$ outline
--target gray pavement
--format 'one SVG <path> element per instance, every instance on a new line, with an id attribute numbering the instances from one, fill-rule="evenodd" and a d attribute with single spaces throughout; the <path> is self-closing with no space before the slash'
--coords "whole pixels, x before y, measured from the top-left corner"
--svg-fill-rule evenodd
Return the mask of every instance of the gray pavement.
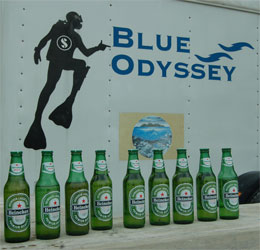
<path id="1" fill-rule="evenodd" d="M 96 231 L 90 230 L 89 234 L 82 236 L 66 236 L 64 228 L 64 208 L 62 211 L 62 224 L 61 237 L 54 240 L 39 240 L 35 239 L 35 231 L 34 208 L 31 209 L 31 226 L 32 236 L 30 241 L 22 243 L 11 244 L 4 242 L 3 235 L 3 210 L 1 203 L 0 210 L 1 233 L 0 249 L 62 249 L 93 249 L 97 250 L 106 249 L 116 250 L 121 249 L 125 250 L 130 249 L 221 249 L 260 249 L 260 204 L 240 205 L 240 218 L 237 220 L 218 220 L 214 222 L 200 222 L 195 220 L 193 224 L 183 225 L 172 224 L 165 226 L 153 226 L 149 225 L 148 217 L 144 228 L 138 229 L 127 229 L 122 226 L 122 218 L 115 218 L 113 229 L 105 231 Z"/>

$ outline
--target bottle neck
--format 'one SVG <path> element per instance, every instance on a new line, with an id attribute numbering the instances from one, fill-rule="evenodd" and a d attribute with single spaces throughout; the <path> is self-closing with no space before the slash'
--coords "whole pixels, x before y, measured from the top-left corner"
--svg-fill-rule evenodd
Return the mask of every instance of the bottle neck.
<path id="1" fill-rule="evenodd" d="M 180 172 L 184 173 L 189 172 L 188 160 L 187 159 L 186 152 L 178 152 L 176 166 L 176 172 Z"/>
<path id="2" fill-rule="evenodd" d="M 160 173 L 165 172 L 165 164 L 163 158 L 162 152 L 161 151 L 159 152 L 154 152 L 153 160 L 152 173 L 158 173 L 156 172 Z"/>
<path id="3" fill-rule="evenodd" d="M 229 173 L 233 173 L 235 172 L 234 169 L 233 161 L 232 156 L 230 151 L 225 152 L 225 150 L 222 154 L 221 171 L 222 172 Z"/>
<path id="4" fill-rule="evenodd" d="M 11 156 L 10 166 L 9 171 L 9 177 L 7 178 L 13 178 L 17 180 L 18 179 L 24 180 L 25 179 L 24 174 L 24 168 L 22 158 L 21 156 Z"/>
<path id="5" fill-rule="evenodd" d="M 140 161 L 139 163 L 138 155 L 136 154 L 132 154 L 130 153 L 128 157 L 127 173 L 132 174 L 130 173 L 136 174 L 140 173 Z"/>
<path id="6" fill-rule="evenodd" d="M 209 154 L 209 152 L 202 152 L 200 155 L 200 163 L 199 172 L 202 173 L 211 173 L 212 171 L 211 162 Z"/>
<path id="7" fill-rule="evenodd" d="M 82 158 L 81 154 L 77 153 L 79 154 L 72 154 L 71 159 L 70 167 L 70 171 L 69 176 L 67 182 L 85 182 L 86 180 L 84 173 L 83 163 L 82 162 Z"/>
<path id="8" fill-rule="evenodd" d="M 107 175 L 108 174 L 108 170 L 107 165 L 105 154 L 96 154 L 95 166 L 94 173 L 94 174 L 99 175 L 105 175 L 103 174 Z"/>
<path id="9" fill-rule="evenodd" d="M 42 156 L 41 169 L 39 181 L 41 184 L 48 185 L 57 185 L 58 183 L 56 178 L 54 165 L 53 160 L 53 159 L 52 155 L 44 155 Z"/>

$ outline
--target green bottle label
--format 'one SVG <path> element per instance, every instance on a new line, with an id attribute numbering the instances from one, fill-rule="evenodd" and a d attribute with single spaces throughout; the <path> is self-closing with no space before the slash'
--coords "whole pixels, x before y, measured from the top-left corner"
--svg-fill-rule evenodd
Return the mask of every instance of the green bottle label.
<path id="1" fill-rule="evenodd" d="M 78 191 L 72 194 L 70 201 L 70 207 L 71 211 L 70 212 L 71 218 L 74 223 L 79 226 L 84 226 L 88 225 L 89 221 L 89 199 L 88 190 L 86 189 L 81 189 L 83 190 L 78 190 Z"/>
<path id="2" fill-rule="evenodd" d="M 77 173 L 82 173 L 83 171 L 83 163 L 80 161 L 75 161 L 77 162 L 72 162 L 72 170 L 70 171 Z"/>
<path id="3" fill-rule="evenodd" d="M 10 166 L 10 174 L 16 176 L 22 175 L 24 172 L 23 164 L 21 163 L 12 163 Z"/>
<path id="4" fill-rule="evenodd" d="M 26 230 L 27 230 L 30 225 L 30 201 L 28 195 L 27 195 L 23 193 L 17 193 L 19 194 L 10 195 L 6 201 L 6 222 L 7 226 L 11 231 L 16 232 L 22 232 Z"/>
<path id="5" fill-rule="evenodd" d="M 202 206 L 204 210 L 210 213 L 216 213 L 217 211 L 217 195 L 216 182 L 207 182 L 209 183 L 204 184 L 201 190 L 201 196 Z"/>
<path id="6" fill-rule="evenodd" d="M 169 215 L 170 207 L 169 189 L 169 185 L 164 184 L 160 184 L 155 186 L 154 186 L 151 191 L 151 200 L 152 210 L 155 215 L 161 217 L 165 217 Z"/>
<path id="7" fill-rule="evenodd" d="M 202 167 L 210 168 L 211 167 L 211 163 L 210 158 L 202 158 Z"/>
<path id="8" fill-rule="evenodd" d="M 162 159 L 157 159 L 153 161 L 155 162 L 153 164 L 154 168 L 159 170 L 164 169 L 164 160 Z"/>
<path id="9" fill-rule="evenodd" d="M 140 171 L 140 163 L 138 159 L 134 160 L 130 160 L 130 162 L 129 169 L 138 171 L 139 169 Z"/>
<path id="10" fill-rule="evenodd" d="M 192 184 L 188 183 L 184 183 L 178 185 L 175 190 L 175 208 L 178 213 L 185 216 L 191 215 L 193 211 L 193 188 Z"/>
<path id="11" fill-rule="evenodd" d="M 53 191 L 48 193 L 42 198 L 41 205 L 41 218 L 43 223 L 46 227 L 51 229 L 55 229 L 59 228 L 60 224 L 60 192 L 58 191 Z"/>
<path id="12" fill-rule="evenodd" d="M 233 161 L 232 157 L 224 157 L 223 159 L 224 163 L 223 161 L 224 166 L 228 167 L 232 167 L 233 165 Z"/>
<path id="13" fill-rule="evenodd" d="M 185 158 L 180 158 L 178 159 L 177 160 L 177 167 L 182 168 L 188 168 L 188 160 Z"/>
<path id="14" fill-rule="evenodd" d="M 239 207 L 238 190 L 238 181 L 236 180 L 231 180 L 233 181 L 226 182 L 223 187 L 223 199 L 224 207 L 228 210 L 232 211 L 233 212 L 237 212 Z"/>
<path id="15" fill-rule="evenodd" d="M 103 187 L 98 189 L 97 189 L 94 195 L 94 211 L 95 215 L 99 220 L 104 221 L 108 221 L 112 219 L 112 188 L 110 187 Z"/>
<path id="16" fill-rule="evenodd" d="M 139 185 L 130 190 L 129 195 L 129 211 L 132 217 L 136 218 L 137 219 L 143 219 L 145 216 L 145 189 L 144 185 Z"/>
<path id="17" fill-rule="evenodd" d="M 54 166 L 53 162 L 45 162 L 43 163 L 42 164 L 42 172 L 48 174 L 54 174 L 55 170 L 54 172 Z"/>
<path id="18" fill-rule="evenodd" d="M 107 169 L 107 165 L 106 160 L 99 160 L 97 161 L 96 162 L 96 168 L 95 169 L 99 171 L 106 171 Z"/>

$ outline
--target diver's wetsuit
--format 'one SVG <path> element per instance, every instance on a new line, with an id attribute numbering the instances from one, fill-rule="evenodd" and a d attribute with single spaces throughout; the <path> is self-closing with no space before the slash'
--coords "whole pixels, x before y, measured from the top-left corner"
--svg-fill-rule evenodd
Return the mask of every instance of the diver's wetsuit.
<path id="1" fill-rule="evenodd" d="M 40 51 L 46 45 L 48 41 L 51 41 L 47 54 L 47 60 L 49 61 L 49 65 L 46 83 L 40 94 L 35 114 L 35 118 L 24 141 L 24 146 L 28 148 L 32 148 L 36 150 L 46 148 L 46 139 L 41 124 L 42 113 L 48 102 L 50 96 L 54 90 L 61 76 L 63 70 L 70 70 L 74 71 L 73 76 L 73 85 L 72 90 L 68 98 L 51 113 L 49 117 L 55 124 L 62 126 L 65 128 L 69 128 L 72 120 L 72 107 L 77 93 L 80 89 L 86 75 L 90 67 L 86 66 L 86 62 L 83 60 L 73 58 L 73 54 L 76 48 L 77 48 L 87 57 L 99 50 L 105 50 L 106 47 L 110 47 L 100 42 L 99 46 L 87 49 L 83 43 L 80 35 L 73 30 L 81 28 L 81 24 L 75 25 L 75 22 L 58 21 L 57 23 L 53 25 L 49 33 L 43 38 L 35 49 L 34 60 L 36 64 L 41 60 Z"/>
<path id="2" fill-rule="evenodd" d="M 73 81 L 73 87 L 72 91 L 73 95 L 70 98 L 73 104 L 76 92 L 79 90 L 88 71 L 89 67 L 86 67 L 86 64 L 84 60 L 74 59 L 73 54 L 76 48 L 79 48 L 82 53 L 89 57 L 90 51 L 86 48 L 82 42 L 81 37 L 73 29 L 71 32 L 68 26 L 69 24 L 63 21 L 58 21 L 52 28 L 48 34 L 41 40 L 38 46 L 35 50 L 41 50 L 46 44 L 50 39 L 51 41 L 50 46 L 47 55 L 47 60 L 49 60 L 49 66 L 47 78 L 47 81 L 40 95 L 36 112 L 35 119 L 40 122 L 43 111 L 48 101 L 51 94 L 54 90 L 63 70 L 74 70 Z M 95 52 L 94 50 L 91 54 Z"/>

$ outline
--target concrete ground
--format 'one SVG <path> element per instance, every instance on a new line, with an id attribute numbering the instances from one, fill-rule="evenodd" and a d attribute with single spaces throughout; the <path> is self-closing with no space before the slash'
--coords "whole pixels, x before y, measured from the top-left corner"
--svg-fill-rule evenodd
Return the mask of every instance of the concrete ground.
<path id="1" fill-rule="evenodd" d="M 66 236 L 64 229 L 64 210 L 62 210 L 62 229 L 60 238 L 53 240 L 39 240 L 35 239 L 35 231 L 34 208 L 31 209 L 31 226 L 32 236 L 30 241 L 22 243 L 11 244 L 4 241 L 3 234 L 3 207 L 1 202 L 0 207 L 1 236 L 0 243 L 0 249 L 23 249 L 27 250 L 42 249 L 93 249 L 97 250 L 106 249 L 116 250 L 121 249 L 125 250 L 130 249 L 150 249 L 220 249 L 260 249 L 260 204 L 240 205 L 240 218 L 237 220 L 218 220 L 214 222 L 200 222 L 195 220 L 193 224 L 183 225 L 172 224 L 165 226 L 150 226 L 147 218 L 145 227 L 141 229 L 127 229 L 122 226 L 122 218 L 115 218 L 113 229 L 105 231 L 96 231 L 90 230 L 89 234 L 82 236 Z"/>

